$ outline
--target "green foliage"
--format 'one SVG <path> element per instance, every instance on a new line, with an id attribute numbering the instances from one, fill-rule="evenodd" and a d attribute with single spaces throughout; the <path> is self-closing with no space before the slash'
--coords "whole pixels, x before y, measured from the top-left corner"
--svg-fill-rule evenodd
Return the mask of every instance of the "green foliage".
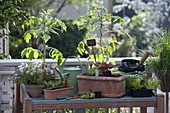
<path id="1" fill-rule="evenodd" d="M 137 89 L 141 89 L 144 85 L 144 81 L 139 79 L 134 79 L 130 82 L 133 82 L 131 83 L 133 87 L 133 88 L 137 90 Z"/>
<path id="2" fill-rule="evenodd" d="M 23 29 L 25 29 L 25 27 L 29 27 L 30 29 L 25 32 L 23 37 L 27 44 L 28 43 L 29 43 L 32 38 L 34 38 L 38 40 L 40 38 L 43 42 L 43 49 L 42 51 L 37 50 L 30 47 L 24 49 L 21 54 L 22 57 L 26 56 L 27 59 L 28 57 L 31 61 L 34 57 L 35 59 L 39 56 L 41 57 L 44 63 L 45 63 L 46 54 L 46 50 L 49 49 L 51 49 L 50 54 L 51 57 L 56 59 L 59 67 L 62 63 L 62 57 L 63 59 L 62 53 L 57 50 L 57 49 L 50 47 L 48 47 L 47 43 L 51 38 L 51 36 L 49 35 L 51 32 L 57 34 L 59 33 L 57 32 L 62 32 L 66 31 L 66 25 L 60 20 L 56 18 L 51 16 L 51 12 L 52 14 L 53 10 L 46 10 L 48 11 L 43 10 L 43 12 L 38 13 L 41 15 L 38 17 L 30 16 L 30 18 L 26 20 L 22 26 Z M 42 52 L 43 51 L 43 54 Z"/>
<path id="3" fill-rule="evenodd" d="M 87 63 L 88 75 L 93 76 L 95 74 L 96 66 L 94 65 L 91 66 L 89 63 Z"/>
<path id="4" fill-rule="evenodd" d="M 48 45 L 52 46 L 53 47 L 58 48 L 58 50 L 62 53 L 65 58 L 67 58 L 69 56 L 74 56 L 78 54 L 77 50 L 76 49 L 79 42 L 84 39 L 85 35 L 85 34 L 87 31 L 87 29 L 85 28 L 81 30 L 78 30 L 77 26 L 75 25 L 73 25 L 73 20 L 64 20 L 62 21 L 66 24 L 67 28 L 67 32 L 63 33 L 59 32 L 59 36 L 53 33 L 50 34 L 51 38 L 52 37 L 50 41 L 49 39 Z"/>
<path id="5" fill-rule="evenodd" d="M 62 84 L 63 86 L 63 83 L 59 81 L 47 81 L 49 82 L 45 81 L 44 80 L 44 85 L 48 88 L 56 88 L 61 86 Z"/>
<path id="6" fill-rule="evenodd" d="M 154 51 L 151 52 L 151 55 L 147 61 L 147 64 L 148 66 L 153 68 L 156 73 L 157 77 L 160 79 L 164 79 L 164 76 L 167 76 L 170 69 L 170 29 L 166 31 L 161 35 L 162 34 L 157 34 L 159 35 L 159 39 L 157 41 L 155 46 L 154 47 Z"/>
<path id="7" fill-rule="evenodd" d="M 133 88 L 137 90 L 138 89 L 140 89 L 144 87 L 148 89 L 152 89 L 155 90 L 158 86 L 160 84 L 160 80 L 155 80 L 152 78 L 139 79 L 135 78 L 137 79 L 133 79 L 132 82 L 131 80 Z"/>
<path id="8" fill-rule="evenodd" d="M 8 25 L 16 26 L 17 23 L 18 25 L 18 22 L 24 18 L 26 18 L 28 15 L 25 11 L 21 10 L 19 5 L 17 4 L 21 3 L 21 0 L 1 0 L 0 3 L 1 4 L 0 7 L 0 30 L 1 28 L 2 32 L 0 32 L 0 38 L 7 38 L 9 35 L 9 30 Z"/>
<path id="9" fill-rule="evenodd" d="M 14 25 L 16 25 L 16 22 L 20 21 L 20 20 L 26 16 L 27 14 L 25 11 L 21 10 L 18 4 L 19 3 L 21 3 L 21 0 L 1 0 L 0 3 L 1 4 L 0 9 L 0 13 L 1 11 L 0 16 L 0 29 L 6 28 L 6 24 L 9 22 L 13 24 Z"/>
<path id="10" fill-rule="evenodd" d="M 146 84 L 146 88 L 149 89 L 156 89 L 157 88 L 161 81 L 159 80 L 154 80 L 153 78 L 149 78 L 148 80 L 147 78 Z"/>
<path id="11" fill-rule="evenodd" d="M 0 53 L 0 59 L 10 59 L 12 57 L 10 55 L 6 55 L 2 53 Z"/>
<path id="12" fill-rule="evenodd" d="M 42 63 L 39 63 L 35 62 L 30 64 L 25 63 L 21 63 L 18 67 L 16 74 L 16 77 L 15 82 L 18 83 L 24 83 L 26 85 L 39 85 L 43 84 L 44 81 L 48 81 L 52 76 L 53 74 L 53 70 L 49 69 L 51 68 L 46 68 L 42 69 Z"/>
<path id="13" fill-rule="evenodd" d="M 90 99 L 95 98 L 95 93 L 89 92 L 87 92 L 80 97 L 83 99 Z"/>
<path id="14" fill-rule="evenodd" d="M 86 33 L 86 38 L 88 38 L 84 40 L 79 43 L 77 48 L 78 52 L 82 55 L 85 51 L 85 46 L 88 47 L 89 50 L 92 51 L 92 55 L 89 55 L 88 60 L 90 60 L 94 61 L 94 63 L 100 62 L 101 63 L 108 63 L 109 58 L 112 56 L 113 51 L 115 51 L 116 47 L 115 48 L 115 43 L 117 43 L 117 41 L 115 38 L 107 43 L 107 44 L 102 45 L 102 42 L 103 34 L 110 32 L 116 31 L 114 29 L 110 30 L 107 28 L 106 27 L 104 23 L 106 22 L 109 23 L 115 23 L 119 22 L 122 27 L 123 28 L 124 24 L 124 23 L 123 19 L 118 16 L 112 16 L 112 15 L 108 13 L 107 9 L 102 6 L 100 6 L 96 4 L 93 5 L 91 5 L 88 11 L 87 15 L 80 17 L 76 20 L 73 22 L 79 27 L 77 28 L 82 29 L 86 27 L 89 29 L 89 32 Z M 99 47 L 97 48 L 97 52 L 94 53 L 92 49 L 92 47 L 87 45 L 87 40 L 90 39 L 95 39 L 99 41 Z M 97 30 L 99 31 L 99 39 L 97 39 L 97 34 L 93 33 Z M 127 33 L 122 30 L 124 29 L 121 29 L 120 29 L 119 33 L 126 34 L 127 36 Z M 104 28 L 104 32 L 103 30 Z M 92 32 L 90 32 L 91 30 Z"/>

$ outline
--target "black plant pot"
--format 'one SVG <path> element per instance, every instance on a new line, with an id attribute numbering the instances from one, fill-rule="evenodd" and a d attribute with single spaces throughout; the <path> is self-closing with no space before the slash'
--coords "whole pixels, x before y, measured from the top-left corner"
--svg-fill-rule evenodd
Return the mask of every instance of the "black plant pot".
<path id="1" fill-rule="evenodd" d="M 142 89 L 134 90 L 136 89 L 131 89 L 130 91 L 130 95 L 133 97 L 148 97 L 155 96 L 152 89 Z"/>

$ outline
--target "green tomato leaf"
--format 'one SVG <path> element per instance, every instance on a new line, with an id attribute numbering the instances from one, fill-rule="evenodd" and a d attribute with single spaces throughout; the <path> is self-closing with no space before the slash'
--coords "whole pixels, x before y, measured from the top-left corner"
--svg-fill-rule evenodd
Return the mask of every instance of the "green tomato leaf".
<path id="1" fill-rule="evenodd" d="M 23 23 L 21 26 L 21 28 L 24 30 L 25 27 Z"/>
<path id="2" fill-rule="evenodd" d="M 34 51 L 30 51 L 28 55 L 29 55 L 29 59 L 32 60 L 34 56 Z"/>
<path id="3" fill-rule="evenodd" d="M 93 26 L 92 29 L 92 31 L 95 31 L 97 27 L 98 26 Z"/>
<path id="4" fill-rule="evenodd" d="M 51 29 L 50 31 L 55 34 L 59 35 L 55 30 Z"/>
<path id="5" fill-rule="evenodd" d="M 94 55 L 89 55 L 87 59 L 87 60 L 91 60 L 94 61 L 95 59 L 94 60 Z"/>
<path id="6" fill-rule="evenodd" d="M 116 65 L 116 63 L 113 59 L 110 63 L 113 65 Z"/>
<path id="7" fill-rule="evenodd" d="M 40 52 L 39 51 L 30 47 L 26 48 L 21 52 L 22 59 L 25 55 L 27 59 L 28 57 L 31 61 L 33 58 L 37 59 L 39 55 L 42 55 L 38 53 Z"/>
<path id="8" fill-rule="evenodd" d="M 51 39 L 50 35 L 46 34 L 44 34 L 43 37 L 44 42 L 47 43 L 49 39 Z"/>
<path id="9" fill-rule="evenodd" d="M 104 60 L 104 54 L 98 54 L 97 57 L 100 63 L 102 63 Z"/>
<path id="10" fill-rule="evenodd" d="M 85 50 L 84 44 L 82 40 L 78 45 L 77 49 L 80 54 L 83 55 L 83 54 Z"/>
<path id="11" fill-rule="evenodd" d="M 38 34 L 34 31 L 33 30 L 32 35 L 36 38 L 38 38 Z"/>
<path id="12" fill-rule="evenodd" d="M 107 50 L 109 54 L 109 56 L 111 56 L 113 51 L 112 50 L 114 49 L 110 48 L 107 48 Z"/>
<path id="13" fill-rule="evenodd" d="M 29 24 L 31 27 L 34 23 L 34 19 L 32 17 L 29 21 Z"/>
<path id="14" fill-rule="evenodd" d="M 31 34 L 29 33 L 27 33 L 24 38 L 24 41 L 25 39 L 26 43 L 29 43 L 29 41 L 31 38 Z"/>
<path id="15" fill-rule="evenodd" d="M 39 53 L 36 49 L 36 52 L 34 49 L 34 58 L 37 59 L 39 55 Z"/>
<path id="16" fill-rule="evenodd" d="M 53 59 L 56 59 L 58 66 L 61 66 L 62 65 L 62 61 L 63 57 L 62 53 L 56 49 L 53 49 L 51 55 Z"/>
<path id="17" fill-rule="evenodd" d="M 109 44 L 113 50 L 117 49 L 115 48 L 115 44 L 114 41 L 111 41 Z"/>

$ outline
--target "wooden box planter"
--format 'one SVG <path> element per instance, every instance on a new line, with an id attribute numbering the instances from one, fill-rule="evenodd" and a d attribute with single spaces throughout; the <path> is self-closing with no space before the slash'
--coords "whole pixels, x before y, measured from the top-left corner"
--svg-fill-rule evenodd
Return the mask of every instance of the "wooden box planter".
<path id="1" fill-rule="evenodd" d="M 57 97 L 64 96 L 72 95 L 73 91 L 73 87 L 69 86 L 71 87 L 57 89 L 50 89 L 52 90 L 48 89 L 44 89 L 44 98 L 48 100 L 55 100 Z"/>
<path id="2" fill-rule="evenodd" d="M 81 94 L 82 94 L 89 91 L 90 89 L 93 92 L 101 92 L 102 94 L 102 96 L 107 97 L 120 97 L 124 95 L 125 94 L 125 90 L 126 78 L 128 77 L 124 76 L 116 77 L 111 77 L 97 76 L 80 75 L 77 76 L 78 84 L 78 93 Z"/>

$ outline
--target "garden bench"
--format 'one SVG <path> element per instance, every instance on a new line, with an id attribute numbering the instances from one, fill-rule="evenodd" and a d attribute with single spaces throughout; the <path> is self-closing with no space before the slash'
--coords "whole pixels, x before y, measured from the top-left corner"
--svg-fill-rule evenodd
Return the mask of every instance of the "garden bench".
<path id="1" fill-rule="evenodd" d="M 130 107 L 140 107 L 141 109 L 141 113 L 147 113 L 147 107 L 153 107 L 155 108 L 155 112 L 153 113 L 164 113 L 164 97 L 163 95 L 159 95 L 151 97 L 145 97 L 137 98 L 126 96 L 119 98 L 106 98 L 88 99 L 83 99 L 77 98 L 79 99 L 65 100 L 44 100 L 42 96 L 42 98 L 30 98 L 30 97 L 26 91 L 25 85 L 22 84 L 20 88 L 20 100 L 23 105 L 24 113 L 32 113 L 32 111 L 51 110 L 55 110 L 72 109 L 76 109 L 75 112 L 80 113 L 86 112 L 81 108 L 111 108 Z M 106 109 L 106 113 L 108 112 Z"/>

